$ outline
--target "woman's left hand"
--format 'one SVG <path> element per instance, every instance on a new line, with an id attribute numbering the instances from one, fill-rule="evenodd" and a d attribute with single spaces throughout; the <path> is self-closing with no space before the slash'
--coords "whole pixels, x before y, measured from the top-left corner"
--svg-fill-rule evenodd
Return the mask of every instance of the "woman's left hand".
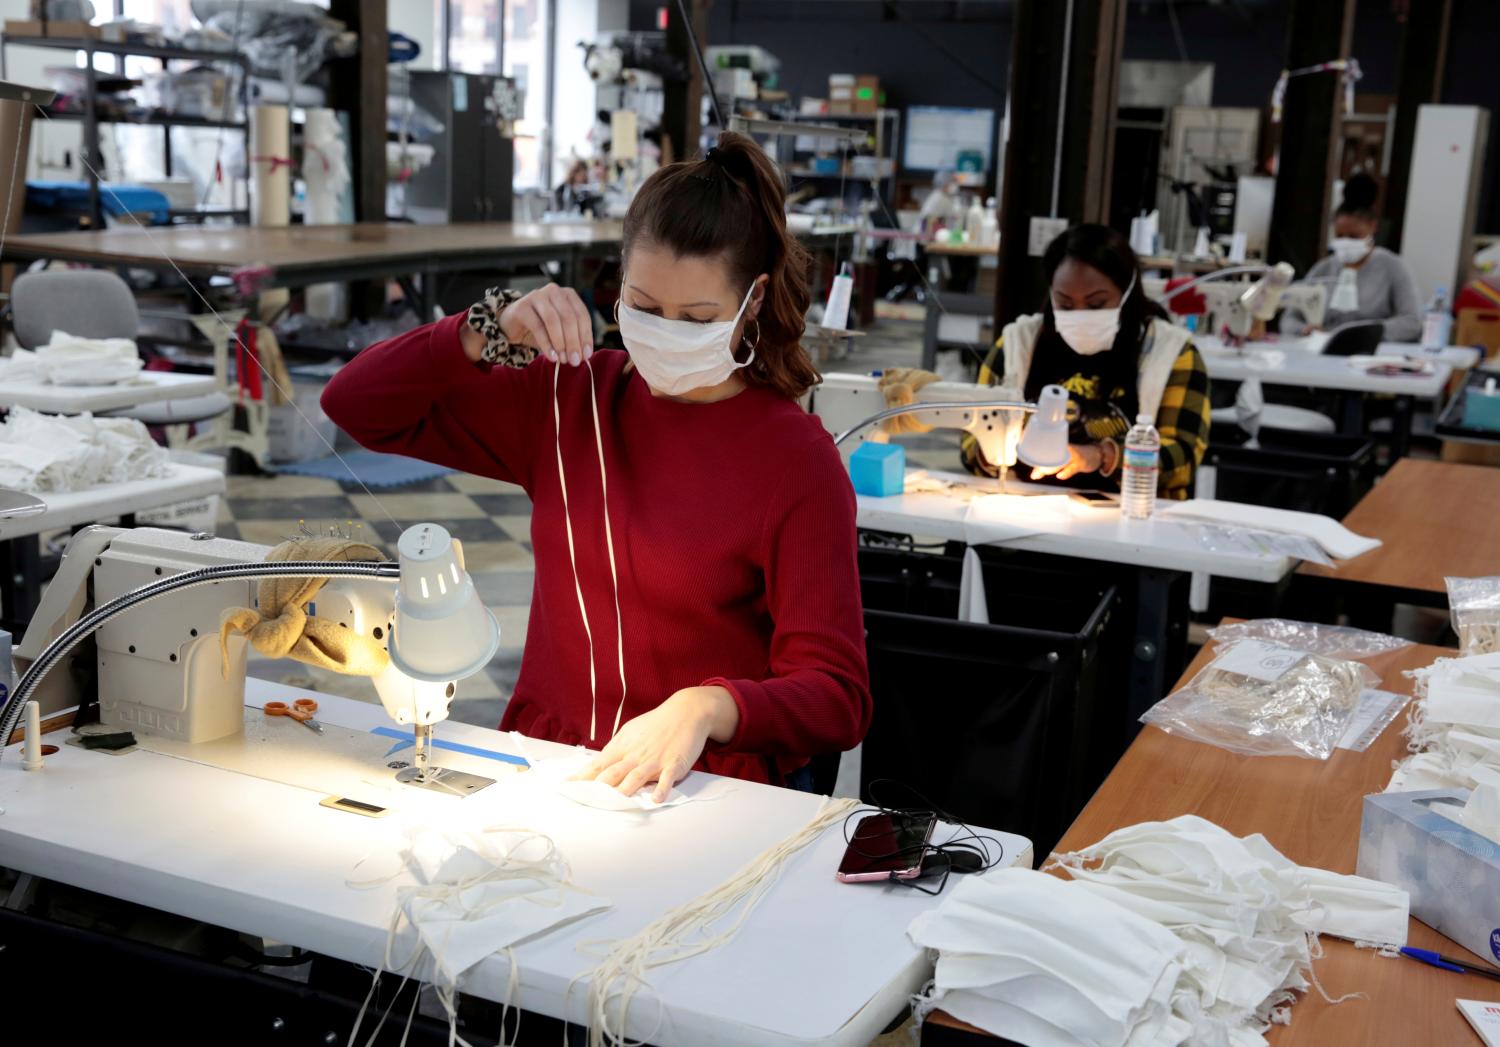
<path id="1" fill-rule="evenodd" d="M 1069 460 L 1061 466 L 1053 467 L 1037 467 L 1032 470 L 1031 478 L 1034 480 L 1053 475 L 1059 480 L 1066 480 L 1078 474 L 1097 472 L 1102 466 L 1102 452 L 1098 444 L 1075 445 L 1069 444 Z"/>
<path id="2" fill-rule="evenodd" d="M 665 801 L 674 785 L 691 770 L 709 740 L 728 741 L 738 728 L 739 709 L 729 691 L 719 686 L 691 687 L 678 691 L 659 706 L 625 723 L 600 753 L 575 779 L 583 780 L 596 779 L 630 796 L 653 781 L 657 783 L 653 798 L 658 803 Z"/>

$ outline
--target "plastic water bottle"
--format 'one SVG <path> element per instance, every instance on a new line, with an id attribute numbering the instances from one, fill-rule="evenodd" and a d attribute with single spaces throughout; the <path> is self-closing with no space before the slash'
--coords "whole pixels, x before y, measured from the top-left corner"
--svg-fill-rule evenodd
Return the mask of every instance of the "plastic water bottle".
<path id="1" fill-rule="evenodd" d="M 1124 450 L 1122 484 L 1122 510 L 1124 517 L 1132 519 L 1149 519 L 1153 513 L 1157 492 L 1161 441 L 1152 417 L 1143 413 L 1137 417 L 1136 423 L 1127 433 Z"/>
<path id="2" fill-rule="evenodd" d="M 1448 306 L 1446 288 L 1441 286 L 1436 289 L 1434 297 L 1424 314 L 1421 338 L 1421 345 L 1424 350 L 1437 353 L 1449 345 L 1453 318 Z"/>

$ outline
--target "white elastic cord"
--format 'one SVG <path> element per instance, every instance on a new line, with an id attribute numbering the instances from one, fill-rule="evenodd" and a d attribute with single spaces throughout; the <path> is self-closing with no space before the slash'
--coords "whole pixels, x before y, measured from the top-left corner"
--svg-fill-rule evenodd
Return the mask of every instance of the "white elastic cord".
<path id="1" fill-rule="evenodd" d="M 590 403 L 600 471 L 604 526 L 616 618 L 618 671 L 621 687 L 621 695 L 610 737 L 619 730 L 627 694 L 627 686 L 623 648 L 623 625 L 619 599 L 617 564 L 608 502 L 607 473 L 597 401 L 596 385 L 590 360 L 583 365 L 588 370 L 590 385 Z M 590 655 L 591 709 L 590 741 L 597 737 L 597 687 L 592 638 L 577 568 L 572 526 L 569 510 L 561 441 L 560 411 L 558 397 L 558 384 L 561 367 L 560 363 L 554 370 L 553 401 L 556 447 L 559 480 L 562 493 L 569 552 L 576 593 L 588 638 Z"/>
<path id="2" fill-rule="evenodd" d="M 755 858 L 724 883 L 668 912 L 630 938 L 620 941 L 580 943 L 579 951 L 603 956 L 600 965 L 570 981 L 564 1000 L 564 1010 L 574 985 L 588 978 L 589 1047 L 618 1046 L 634 1043 L 627 1038 L 631 1002 L 638 991 L 651 989 L 649 974 L 653 969 L 711 951 L 732 940 L 777 879 L 788 859 L 819 838 L 829 826 L 843 819 L 858 805 L 854 800 L 828 798 L 807 824 Z M 644 1041 L 654 1041 L 664 1016 L 659 1007 L 656 1025 Z"/>
<path id="3" fill-rule="evenodd" d="M 558 398 L 558 382 L 562 365 L 557 363 L 554 371 L 553 394 L 553 405 L 557 466 L 564 511 L 567 542 L 577 599 L 588 643 L 591 697 L 590 741 L 597 735 L 597 686 L 593 648 L 592 634 L 577 569 L 573 530 L 571 520 L 562 451 L 560 413 Z"/>
<path id="4" fill-rule="evenodd" d="M 599 464 L 605 533 L 611 574 L 617 629 L 617 651 L 618 669 L 621 686 L 621 696 L 611 732 L 611 737 L 618 732 L 626 699 L 627 689 L 623 645 L 623 626 L 619 600 L 617 569 L 608 502 L 607 475 L 592 367 L 591 362 L 587 364 L 590 380 L 590 399 Z"/>

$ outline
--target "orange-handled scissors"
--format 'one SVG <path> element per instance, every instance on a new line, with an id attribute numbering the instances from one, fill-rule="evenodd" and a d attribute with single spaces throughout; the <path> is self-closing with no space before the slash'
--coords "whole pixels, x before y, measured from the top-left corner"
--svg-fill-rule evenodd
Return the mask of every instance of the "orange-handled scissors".
<path id="1" fill-rule="evenodd" d="M 318 733 L 323 733 L 322 726 L 312 717 L 319 707 L 314 699 L 296 699 L 291 705 L 281 701 L 269 701 L 265 703 L 263 710 L 266 716 L 287 716 L 299 722 Z"/>

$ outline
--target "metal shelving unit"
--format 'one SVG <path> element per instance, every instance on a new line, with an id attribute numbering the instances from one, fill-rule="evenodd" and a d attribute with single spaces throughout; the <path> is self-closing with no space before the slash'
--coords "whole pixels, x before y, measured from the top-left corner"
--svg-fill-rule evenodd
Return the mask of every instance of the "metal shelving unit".
<path id="1" fill-rule="evenodd" d="M 893 193 L 897 171 L 896 154 L 900 139 L 900 109 L 884 108 L 869 114 L 831 114 L 799 115 L 797 119 L 813 123 L 858 128 L 868 125 L 873 143 L 873 153 L 884 169 L 875 179 L 880 195 L 888 199 Z M 845 159 L 840 157 L 841 170 L 825 172 L 815 170 L 796 154 L 801 152 L 794 147 L 793 159 L 784 166 L 791 178 L 804 180 L 857 182 L 867 184 L 872 180 L 868 176 L 854 176 L 851 159 L 845 169 Z"/>
<path id="2" fill-rule="evenodd" d="M 87 159 L 90 215 L 96 229 L 104 226 L 103 204 L 95 171 L 101 168 L 103 160 L 99 144 L 99 124 L 108 123 L 163 127 L 164 172 L 170 178 L 173 172 L 172 127 L 214 128 L 242 131 L 246 157 L 251 151 L 247 90 L 250 71 L 250 60 L 242 53 L 112 42 L 98 39 L 19 36 L 0 33 L 0 79 L 8 79 L 7 58 L 10 45 L 85 53 L 87 81 L 83 112 L 48 113 L 46 118 L 83 123 L 83 155 Z M 100 115 L 96 106 L 98 72 L 93 59 L 100 54 L 127 57 L 143 57 L 161 60 L 164 71 L 170 62 L 183 61 L 203 63 L 226 62 L 241 68 L 238 86 L 241 120 L 216 120 L 211 118 L 153 114 L 142 117 Z M 245 208 L 215 208 L 175 209 L 168 213 L 172 219 L 226 216 L 248 222 L 249 214 Z"/>

